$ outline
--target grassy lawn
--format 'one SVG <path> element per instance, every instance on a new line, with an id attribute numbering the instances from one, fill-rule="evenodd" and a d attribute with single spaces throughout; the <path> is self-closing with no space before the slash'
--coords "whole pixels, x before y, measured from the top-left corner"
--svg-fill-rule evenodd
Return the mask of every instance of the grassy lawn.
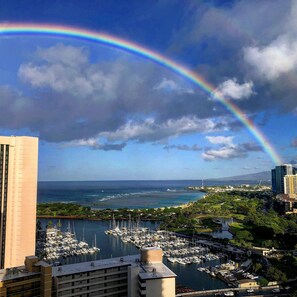
<path id="1" fill-rule="evenodd" d="M 229 225 L 232 229 L 237 230 L 241 230 L 246 229 L 243 223 L 241 222 L 235 221 Z"/>
<path id="2" fill-rule="evenodd" d="M 210 228 L 197 228 L 196 227 L 195 232 L 200 233 L 210 233 L 214 231 Z"/>

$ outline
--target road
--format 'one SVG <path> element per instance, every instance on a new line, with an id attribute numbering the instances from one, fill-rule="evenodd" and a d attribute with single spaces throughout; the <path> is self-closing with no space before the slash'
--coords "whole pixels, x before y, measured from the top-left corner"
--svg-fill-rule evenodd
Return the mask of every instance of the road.
<path id="1" fill-rule="evenodd" d="M 234 291 L 234 296 L 247 297 L 258 297 L 262 296 L 267 297 L 278 297 L 282 296 L 283 297 L 288 297 L 292 296 L 290 294 L 291 292 L 287 290 L 280 290 L 280 292 L 276 292 L 274 293 L 272 288 L 270 289 L 261 290 L 257 290 L 255 289 L 253 293 L 247 293 L 246 289 L 238 289 L 230 288 L 229 292 L 230 291 Z M 224 294 L 228 290 L 212 290 L 208 291 L 200 291 L 188 293 L 182 293 L 175 296 L 184 297 L 208 297 L 212 296 L 217 297 L 223 297 L 227 296 Z"/>

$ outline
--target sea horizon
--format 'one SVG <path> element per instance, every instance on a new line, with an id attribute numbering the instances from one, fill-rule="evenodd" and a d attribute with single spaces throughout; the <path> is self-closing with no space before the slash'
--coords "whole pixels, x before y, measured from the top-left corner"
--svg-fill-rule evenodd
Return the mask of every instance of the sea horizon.
<path id="1" fill-rule="evenodd" d="M 145 181 L 143 182 L 150 181 L 201 181 L 210 180 L 213 178 L 210 178 L 206 179 L 138 179 L 131 179 L 105 180 L 104 179 L 98 180 L 38 180 L 38 182 L 122 182 L 141 181 Z"/>
<path id="2" fill-rule="evenodd" d="M 232 183 L 232 182 L 237 184 L 240 183 L 252 183 L 254 184 L 259 182 L 259 179 L 230 179 L 226 180 L 226 179 L 227 178 L 224 177 L 220 178 L 213 178 L 193 179 L 121 179 L 107 180 L 109 179 L 104 180 L 104 179 L 99 180 L 93 179 L 95 180 L 40 180 L 36 181 L 39 183 L 48 182 L 149 182 L 153 181 L 158 182 L 179 181 L 179 182 L 188 181 L 197 181 L 204 182 L 208 181 L 211 182 L 215 182 Z M 268 180 L 263 180 L 265 181 L 260 181 L 266 183 L 272 181 Z"/>

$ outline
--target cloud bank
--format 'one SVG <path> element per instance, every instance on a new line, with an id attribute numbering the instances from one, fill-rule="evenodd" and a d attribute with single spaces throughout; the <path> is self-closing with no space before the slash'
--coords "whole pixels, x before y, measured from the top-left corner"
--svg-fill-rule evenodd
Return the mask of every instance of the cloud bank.
<path id="1" fill-rule="evenodd" d="M 247 157 L 249 152 L 257 152 L 262 151 L 262 147 L 255 143 L 251 142 L 236 144 L 233 142 L 234 136 L 206 136 L 206 140 L 207 140 L 212 144 L 219 146 L 216 148 L 208 148 L 203 152 L 202 157 L 207 161 L 213 161 L 218 159 L 222 159 L 229 160 L 237 158 L 243 158 Z"/>

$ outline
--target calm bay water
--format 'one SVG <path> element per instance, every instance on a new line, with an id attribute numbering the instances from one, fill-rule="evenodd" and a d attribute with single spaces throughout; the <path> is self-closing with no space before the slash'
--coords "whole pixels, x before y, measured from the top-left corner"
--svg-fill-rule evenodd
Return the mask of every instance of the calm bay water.
<path id="1" fill-rule="evenodd" d="M 105 234 L 104 231 L 110 228 L 110 222 L 108 221 L 69 220 L 65 220 L 61 220 L 62 225 L 61 230 L 65 232 L 70 225 L 72 232 L 75 232 L 77 239 L 82 240 L 83 238 L 88 242 L 90 246 L 93 246 L 96 234 L 97 247 L 100 247 L 100 252 L 92 255 L 77 256 L 59 260 L 64 264 L 77 263 L 85 261 L 89 261 L 121 256 L 138 254 L 139 250 L 135 246 L 130 243 L 123 243 L 120 238 Z M 181 265 L 169 262 L 164 258 L 163 262 L 173 271 L 177 274 L 176 283 L 196 290 L 224 288 L 228 287 L 223 282 L 218 279 L 210 277 L 208 274 L 198 271 L 199 264 Z M 157 227 L 157 223 L 151 222 L 142 222 L 140 226 L 154 229 Z M 42 226 L 45 227 L 48 221 L 48 220 L 42 219 Z M 54 225 L 58 223 L 57 219 L 52 221 Z M 211 262 L 207 262 L 204 266 L 209 266 Z M 219 263 L 217 260 L 214 265 Z"/>

